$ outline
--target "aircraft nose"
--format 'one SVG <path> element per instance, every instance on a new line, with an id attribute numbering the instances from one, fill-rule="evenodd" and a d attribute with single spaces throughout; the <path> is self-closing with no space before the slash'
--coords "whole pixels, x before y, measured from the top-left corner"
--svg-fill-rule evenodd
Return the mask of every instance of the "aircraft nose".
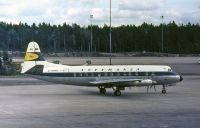
<path id="1" fill-rule="evenodd" d="M 183 78 L 180 74 L 180 81 L 183 81 Z"/>

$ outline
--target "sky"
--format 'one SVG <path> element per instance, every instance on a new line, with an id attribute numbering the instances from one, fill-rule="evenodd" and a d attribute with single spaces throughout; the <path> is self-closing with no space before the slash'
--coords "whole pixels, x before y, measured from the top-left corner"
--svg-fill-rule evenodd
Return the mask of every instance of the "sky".
<path id="1" fill-rule="evenodd" d="M 0 0 L 0 21 L 10 23 L 17 24 L 21 21 L 23 23 L 27 23 L 31 25 L 33 22 L 37 24 L 43 22 L 57 25 L 65 23 L 70 24 L 75 23 L 84 26 L 91 24 L 90 16 L 92 13 L 93 17 L 92 22 L 96 25 L 100 25 L 109 24 L 109 14 L 110 0 Z M 117 26 L 131 24 L 139 25 L 143 23 L 143 22 L 155 24 L 156 25 L 161 23 L 161 16 L 164 15 L 164 23 L 169 23 L 170 21 L 174 21 L 179 24 L 186 24 L 189 22 L 196 24 L 200 24 L 200 0 L 112 0 L 112 26 Z"/>

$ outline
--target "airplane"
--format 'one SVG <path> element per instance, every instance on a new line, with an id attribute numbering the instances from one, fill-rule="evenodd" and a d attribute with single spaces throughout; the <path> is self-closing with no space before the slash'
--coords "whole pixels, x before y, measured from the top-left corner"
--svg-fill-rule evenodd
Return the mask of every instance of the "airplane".
<path id="1" fill-rule="evenodd" d="M 113 88 L 115 96 L 121 96 L 121 91 L 126 89 L 124 87 L 140 87 L 144 86 L 151 87 L 157 85 L 162 85 L 162 93 L 165 94 L 167 86 L 173 86 L 182 81 L 183 80 L 182 76 L 172 70 L 169 66 L 157 65 L 99 65 L 91 66 L 93 65 L 73 66 L 58 64 L 56 64 L 45 61 L 45 60 L 41 53 L 39 45 L 33 41 L 28 44 L 28 45 L 24 60 L 24 62 L 20 65 L 22 66 L 21 73 L 26 74 L 38 79 L 50 82 L 61 84 L 80 86 L 96 87 L 99 88 L 100 94 L 106 94 L 106 88 Z"/>

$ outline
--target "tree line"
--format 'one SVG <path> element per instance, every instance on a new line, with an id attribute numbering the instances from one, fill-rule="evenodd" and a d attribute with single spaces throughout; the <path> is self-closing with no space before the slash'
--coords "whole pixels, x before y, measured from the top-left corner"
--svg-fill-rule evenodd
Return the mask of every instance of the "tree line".
<path id="1" fill-rule="evenodd" d="M 23 51 L 26 49 L 28 42 L 33 41 L 38 42 L 41 48 L 44 52 L 70 52 L 79 51 L 84 52 L 88 51 L 99 52 L 109 52 L 109 33 L 110 29 L 108 25 L 100 26 L 96 25 L 92 26 L 93 42 L 92 49 L 91 46 L 91 34 L 91 26 L 82 26 L 75 24 L 69 25 L 65 23 L 61 25 L 52 25 L 48 23 L 41 23 L 37 25 L 34 22 L 31 26 L 25 23 L 14 24 L 10 23 L 0 22 L 0 50 L 19 51 Z M 161 52 L 161 40 L 162 24 L 158 25 L 144 23 L 138 26 L 132 25 L 124 25 L 116 27 L 112 27 L 112 52 L 135 52 L 140 51 L 157 52 Z M 166 53 L 195 54 L 200 54 L 200 25 L 188 23 L 189 24 L 176 24 L 174 21 L 163 25 L 163 33 L 164 37 L 163 42 L 164 47 L 163 51 Z"/>

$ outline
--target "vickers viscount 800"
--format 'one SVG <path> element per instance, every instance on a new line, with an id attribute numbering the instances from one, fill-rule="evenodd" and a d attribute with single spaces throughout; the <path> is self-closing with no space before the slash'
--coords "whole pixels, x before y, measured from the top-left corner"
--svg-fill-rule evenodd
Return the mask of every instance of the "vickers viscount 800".
<path id="1" fill-rule="evenodd" d="M 184 79 L 181 76 L 172 70 L 169 66 L 157 65 L 99 65 L 93 66 L 89 65 L 81 66 L 71 66 L 59 64 L 56 64 L 45 61 L 41 53 L 39 46 L 36 42 L 29 42 L 28 46 L 24 60 L 24 63 L 22 63 L 22 68 L 21 73 L 31 75 L 32 77 L 47 81 L 61 84 L 72 85 L 83 86 L 94 87 L 98 87 L 101 94 L 106 94 L 106 88 L 113 88 L 115 96 L 121 96 L 121 90 L 123 90 L 127 87 L 137 86 L 138 87 L 147 86 L 147 87 L 151 86 L 162 85 L 162 93 L 166 93 L 166 86 L 173 86 Z"/>

